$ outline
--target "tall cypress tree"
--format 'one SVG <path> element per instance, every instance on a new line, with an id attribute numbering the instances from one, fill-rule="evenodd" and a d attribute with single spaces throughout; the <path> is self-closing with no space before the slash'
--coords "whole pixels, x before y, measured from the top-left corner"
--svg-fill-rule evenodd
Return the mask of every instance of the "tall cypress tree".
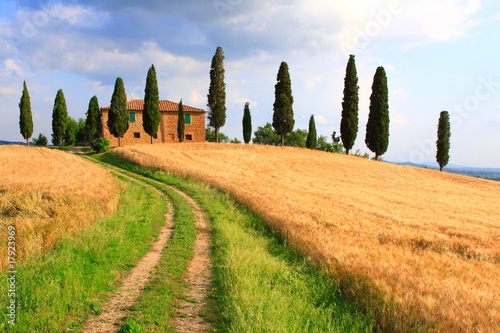
<path id="1" fill-rule="evenodd" d="M 54 104 L 53 112 L 52 117 L 52 123 L 53 135 L 55 140 L 59 142 L 59 146 L 62 147 L 64 135 L 66 134 L 66 130 L 68 122 L 68 115 L 66 103 L 63 91 L 61 88 L 57 93 Z"/>
<path id="2" fill-rule="evenodd" d="M 145 90 L 144 106 L 143 117 L 143 127 L 146 133 L 148 133 L 151 137 L 151 143 L 153 143 L 153 138 L 157 133 L 160 121 L 159 102 L 159 94 L 156 73 L 154 65 L 152 65 L 148 71 L 147 76 Z"/>
<path id="3" fill-rule="evenodd" d="M 179 142 L 183 142 L 184 140 L 185 134 L 184 136 L 185 128 L 185 117 L 183 109 L 182 99 L 181 99 L 178 105 L 178 123 L 177 130 Z"/>
<path id="4" fill-rule="evenodd" d="M 247 145 L 250 142 L 252 133 L 252 127 L 251 116 L 249 106 L 249 102 L 246 102 L 245 105 L 244 109 L 244 113 L 242 122 L 243 130 L 243 135 L 244 141 Z"/>
<path id="5" fill-rule="evenodd" d="M 99 108 L 98 100 L 97 96 L 93 96 L 90 100 L 89 103 L 85 125 L 85 130 L 87 134 L 88 139 L 90 142 L 100 137 L 102 131 L 101 116 Z"/>
<path id="6" fill-rule="evenodd" d="M 129 127 L 129 116 L 127 106 L 127 99 L 123 81 L 119 76 L 116 80 L 114 90 L 111 101 L 109 113 L 107 123 L 110 133 L 114 136 L 118 138 L 119 147 L 121 145 L 121 139 L 128 129 Z"/>
<path id="7" fill-rule="evenodd" d="M 20 123 L 19 121 L 20 128 L 20 132 L 26 141 L 27 145 L 29 145 L 29 140 L 33 133 L 33 124 L 31 106 L 30 98 L 26 83 L 24 80 L 23 85 L 23 90 L 21 98 L 19 105 L 20 111 Z"/>
<path id="8" fill-rule="evenodd" d="M 218 141 L 218 137 L 219 129 L 225 125 L 226 115 L 226 108 L 225 104 L 226 100 L 225 83 L 224 81 L 225 71 L 223 66 L 224 56 L 222 47 L 217 47 L 216 52 L 212 60 L 210 74 L 210 84 L 208 98 L 208 106 L 210 110 L 208 116 L 209 122 L 209 126 L 214 128 L 217 143 Z"/>
<path id="9" fill-rule="evenodd" d="M 285 136 L 293 130 L 294 124 L 293 104 L 294 100 L 292 94 L 291 81 L 288 66 L 286 62 L 282 62 L 277 75 L 277 83 L 275 86 L 275 101 L 273 107 L 274 112 L 273 117 L 273 127 L 276 133 L 281 136 L 281 145 L 284 146 Z"/>
<path id="10" fill-rule="evenodd" d="M 388 95 L 387 78 L 384 68 L 380 66 L 376 70 L 372 87 L 372 93 L 370 97 L 370 110 L 367 124 L 367 128 L 365 142 L 368 148 L 375 153 L 375 159 L 377 159 L 387 151 L 389 140 L 389 114 Z"/>
<path id="11" fill-rule="evenodd" d="M 358 126 L 358 104 L 359 100 L 358 93 L 359 87 L 354 55 L 350 55 L 346 69 L 346 74 L 344 82 L 344 95 L 342 105 L 342 117 L 340 127 L 341 137 L 347 155 L 353 146 L 357 136 Z"/>
<path id="12" fill-rule="evenodd" d="M 449 160 L 450 139 L 451 135 L 449 113 L 446 111 L 441 111 L 439 121 L 437 135 L 438 135 L 437 144 L 437 148 L 436 159 L 440 167 L 440 171 L 448 164 Z"/>

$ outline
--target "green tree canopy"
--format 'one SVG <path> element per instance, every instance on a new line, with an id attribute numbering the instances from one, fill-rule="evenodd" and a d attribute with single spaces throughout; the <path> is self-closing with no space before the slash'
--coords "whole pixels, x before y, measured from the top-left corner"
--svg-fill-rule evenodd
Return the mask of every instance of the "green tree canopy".
<path id="1" fill-rule="evenodd" d="M 310 149 L 316 149 L 318 148 L 318 144 L 317 135 L 314 117 L 315 116 L 311 115 L 309 123 L 309 129 L 306 141 L 306 147 Z"/>
<path id="2" fill-rule="evenodd" d="M 340 142 L 333 142 L 333 144 L 328 142 L 328 138 L 326 136 L 320 135 L 318 139 L 317 149 L 320 150 L 328 152 L 341 153 L 345 153 L 343 146 Z"/>
<path id="3" fill-rule="evenodd" d="M 274 145 L 275 146 L 281 145 L 281 136 L 274 131 L 271 123 L 266 123 L 265 127 L 258 127 L 254 134 L 253 143 L 256 144 Z M 306 147 L 306 141 L 308 133 L 306 130 L 298 129 L 291 132 L 286 136 L 284 144 L 285 146 L 302 147 L 302 148 Z"/>
<path id="4" fill-rule="evenodd" d="M 294 100 L 292 94 L 291 82 L 288 65 L 283 61 L 280 66 L 277 76 L 277 83 L 275 86 L 275 101 L 273 107 L 274 112 L 273 115 L 273 121 L 272 125 L 277 134 L 281 136 L 281 144 L 285 145 L 285 135 L 293 131 L 295 120 L 294 122 L 293 105 Z"/>
<path id="5" fill-rule="evenodd" d="M 144 106 L 143 117 L 143 127 L 146 133 L 148 133 L 151 137 L 151 143 L 153 143 L 153 138 L 157 133 L 160 122 L 159 101 L 159 94 L 156 73 L 154 65 L 152 65 L 148 71 L 147 76 L 145 90 Z"/>
<path id="6" fill-rule="evenodd" d="M 57 143 L 58 143 L 61 148 L 63 144 L 64 134 L 65 136 L 68 120 L 68 115 L 66 103 L 63 91 L 61 88 L 57 93 L 54 104 L 53 112 L 52 117 L 52 124 L 53 136 Z"/>
<path id="7" fill-rule="evenodd" d="M 208 114 L 209 126 L 214 128 L 216 141 L 219 142 L 218 135 L 220 128 L 225 125 L 226 117 L 226 92 L 225 90 L 226 86 L 224 80 L 225 72 L 223 63 L 224 59 L 223 49 L 221 47 L 217 47 L 216 52 L 212 60 L 210 74 L 210 82 L 207 105 L 210 109 Z"/>
<path id="8" fill-rule="evenodd" d="M 205 132 L 206 136 L 206 142 L 217 142 L 216 139 L 216 134 L 214 129 L 210 127 L 207 127 Z M 218 135 L 218 142 L 221 143 L 230 143 L 231 141 L 228 136 L 221 132 L 219 132 Z"/>
<path id="9" fill-rule="evenodd" d="M 375 159 L 377 159 L 387 151 L 389 140 L 389 115 L 388 92 L 386 72 L 382 66 L 377 68 L 374 78 L 372 88 L 372 93 L 370 97 L 370 110 L 367 124 L 367 128 L 365 142 L 368 148 L 375 153 Z"/>
<path id="10" fill-rule="evenodd" d="M 249 106 L 249 102 L 246 102 L 245 105 L 244 109 L 244 113 L 242 122 L 243 130 L 243 138 L 245 143 L 248 144 L 251 140 L 252 131 L 252 127 L 251 116 Z"/>
<path id="11" fill-rule="evenodd" d="M 101 116 L 97 96 L 93 96 L 90 100 L 89 103 L 85 125 L 85 129 L 87 136 L 89 142 L 94 140 L 101 136 L 102 128 L 101 120 Z"/>
<path id="12" fill-rule="evenodd" d="M 31 106 L 30 97 L 25 80 L 23 83 L 23 90 L 21 98 L 19 105 L 20 111 L 20 123 L 19 121 L 20 128 L 20 132 L 26 141 L 27 145 L 29 145 L 29 140 L 33 133 L 34 128 L 33 124 Z"/>
<path id="13" fill-rule="evenodd" d="M 40 133 L 38 137 L 33 139 L 32 141 L 34 146 L 40 146 L 44 147 L 48 145 L 48 140 L 46 136 L 44 134 Z"/>
<path id="14" fill-rule="evenodd" d="M 178 122 L 177 131 L 179 142 L 183 142 L 184 141 L 185 121 L 185 117 L 183 109 L 182 99 L 181 99 L 178 105 Z"/>
<path id="15" fill-rule="evenodd" d="M 86 131 L 86 122 L 83 118 L 79 118 L 78 121 L 71 117 L 67 118 L 65 133 L 63 135 L 63 146 L 67 146 L 88 144 L 88 139 Z M 52 134 L 52 142 L 55 146 L 59 144 L 59 139 Z"/>
<path id="16" fill-rule="evenodd" d="M 129 127 L 129 118 L 127 106 L 127 99 L 124 84 L 122 79 L 119 76 L 116 80 L 114 90 L 111 101 L 107 124 L 111 134 L 118 138 L 119 147 L 121 145 L 121 139 L 128 129 Z"/>
<path id="17" fill-rule="evenodd" d="M 357 137 L 358 125 L 358 101 L 359 103 L 358 90 L 359 90 L 357 72 L 355 62 L 355 55 L 350 55 L 346 69 L 346 75 L 344 81 L 344 87 L 342 107 L 342 115 L 340 129 L 342 142 L 347 155 L 351 150 Z"/>
<path id="18" fill-rule="evenodd" d="M 449 156 L 451 132 L 450 125 L 449 113 L 446 111 L 442 111 L 440 114 L 437 133 L 438 137 L 436 144 L 437 144 L 437 148 L 436 159 L 440 167 L 440 171 L 448 164 L 450 156 Z"/>

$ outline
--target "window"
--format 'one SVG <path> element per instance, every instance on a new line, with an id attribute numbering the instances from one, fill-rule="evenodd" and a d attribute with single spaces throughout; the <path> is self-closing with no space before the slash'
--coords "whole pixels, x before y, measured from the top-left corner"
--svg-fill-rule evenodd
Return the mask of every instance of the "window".
<path id="1" fill-rule="evenodd" d="M 136 113 L 134 112 L 130 112 L 130 122 L 136 122 Z"/>
<path id="2" fill-rule="evenodd" d="M 191 124 L 191 114 L 185 114 L 185 124 Z"/>
<path id="3" fill-rule="evenodd" d="M 187 134 L 185 139 L 187 140 L 185 141 L 192 141 L 192 135 L 191 134 Z"/>
<path id="4" fill-rule="evenodd" d="M 134 132 L 134 138 L 140 138 L 140 132 Z"/>

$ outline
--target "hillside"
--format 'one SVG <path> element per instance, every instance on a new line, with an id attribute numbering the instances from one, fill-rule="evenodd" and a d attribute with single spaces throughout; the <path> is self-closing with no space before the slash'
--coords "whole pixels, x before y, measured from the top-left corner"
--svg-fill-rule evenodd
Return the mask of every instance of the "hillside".
<path id="1" fill-rule="evenodd" d="M 7 226 L 16 226 L 16 242 L 18 259 L 38 252 L 42 249 L 52 246 L 63 234 L 71 233 L 82 228 L 92 222 L 98 217 L 115 210 L 118 202 L 119 188 L 117 183 L 110 173 L 91 163 L 64 152 L 45 148 L 9 145 L 0 147 L 0 173 L 2 177 L 0 181 L 0 223 L 2 227 L 2 235 L 5 236 Z M 6 247 L 2 247 L 0 253 L 5 259 Z M 2 261 L 0 268 L 5 266 L 6 262 Z"/>
<path id="2" fill-rule="evenodd" d="M 497 296 L 500 292 L 500 183 L 430 170 L 371 161 L 356 157 L 295 148 L 252 145 L 204 144 L 169 144 L 122 147 L 115 150 L 119 155 L 144 166 L 171 171 L 180 175 L 194 177 L 229 192 L 238 200 L 263 217 L 297 248 L 311 255 L 314 260 L 323 264 L 342 281 L 344 293 L 366 308 L 374 308 L 380 322 L 386 322 L 386 327 L 455 331 L 492 331 L 500 321 L 500 301 Z"/>

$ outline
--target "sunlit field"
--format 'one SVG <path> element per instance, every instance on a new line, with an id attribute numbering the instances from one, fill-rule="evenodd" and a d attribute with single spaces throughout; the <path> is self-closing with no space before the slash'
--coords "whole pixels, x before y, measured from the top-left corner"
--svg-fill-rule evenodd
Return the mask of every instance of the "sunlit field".
<path id="1" fill-rule="evenodd" d="M 168 144 L 164 145 L 146 145 L 117 148 L 116 152 L 122 157 L 143 166 L 170 171 L 176 174 L 196 178 L 229 192 L 239 201 L 261 216 L 296 248 L 320 263 L 341 281 L 343 294 L 374 315 L 382 327 L 396 331 L 494 332 L 500 323 L 500 183 L 430 170 L 394 165 L 355 157 L 296 148 L 252 145 L 212 144 Z"/>
<path id="2" fill-rule="evenodd" d="M 91 163 L 61 151 L 44 148 L 19 146 L 0 146 L 0 221 L 2 238 L 6 243 L 8 226 L 14 226 L 16 230 L 15 240 L 18 260 L 39 252 L 43 249 L 51 246 L 64 234 L 72 233 L 90 224 L 98 217 L 115 210 L 118 204 L 119 190 L 117 182 L 109 172 Z M 0 256 L 6 259 L 0 261 L 0 267 L 6 267 L 7 249 L 4 245 L 0 250 Z"/>

